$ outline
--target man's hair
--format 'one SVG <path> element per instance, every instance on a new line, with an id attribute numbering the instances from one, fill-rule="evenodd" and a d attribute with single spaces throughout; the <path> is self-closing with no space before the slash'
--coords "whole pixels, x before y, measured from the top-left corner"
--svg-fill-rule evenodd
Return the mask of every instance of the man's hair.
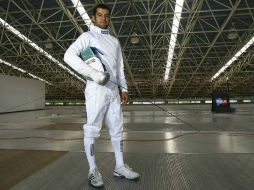
<path id="1" fill-rule="evenodd" d="M 105 9 L 109 11 L 109 14 L 111 14 L 111 10 L 107 5 L 103 4 L 98 4 L 94 7 L 93 12 L 93 16 L 97 16 L 96 15 L 97 8 L 100 8 Z"/>

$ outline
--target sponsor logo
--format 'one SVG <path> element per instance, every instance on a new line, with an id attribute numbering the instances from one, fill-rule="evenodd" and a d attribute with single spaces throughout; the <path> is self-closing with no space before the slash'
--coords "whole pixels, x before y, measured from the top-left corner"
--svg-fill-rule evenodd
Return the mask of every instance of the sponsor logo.
<path id="1" fill-rule="evenodd" d="M 218 97 L 217 99 L 216 97 L 216 102 L 217 106 L 223 105 L 223 106 L 228 104 L 228 103 L 227 99 L 225 99 Z"/>
<path id="2" fill-rule="evenodd" d="M 85 61 L 85 63 L 89 65 L 90 64 L 94 62 L 96 62 L 95 58 L 91 58 Z"/>
<path id="3" fill-rule="evenodd" d="M 104 34 L 108 34 L 108 31 L 104 30 L 101 30 L 101 33 Z"/>

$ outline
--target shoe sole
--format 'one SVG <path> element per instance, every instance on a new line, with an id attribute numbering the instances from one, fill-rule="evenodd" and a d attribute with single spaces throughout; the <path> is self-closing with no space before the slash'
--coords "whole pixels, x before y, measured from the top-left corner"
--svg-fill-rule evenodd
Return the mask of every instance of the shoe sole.
<path id="1" fill-rule="evenodd" d="M 90 180 L 88 180 L 90 185 L 93 187 L 97 188 L 101 188 L 105 185 L 103 184 L 99 186 L 96 186 L 92 184 Z"/>
<path id="2" fill-rule="evenodd" d="M 113 176 L 121 178 L 125 178 L 131 180 L 135 180 L 139 179 L 139 176 L 134 178 L 129 178 L 125 176 L 115 172 L 114 171 Z"/>

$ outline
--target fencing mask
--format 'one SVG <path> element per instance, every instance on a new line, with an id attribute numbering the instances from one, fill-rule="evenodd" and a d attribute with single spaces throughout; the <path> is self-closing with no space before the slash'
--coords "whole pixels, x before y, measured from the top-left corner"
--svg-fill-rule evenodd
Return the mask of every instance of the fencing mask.
<path id="1" fill-rule="evenodd" d="M 110 77 L 109 73 L 107 72 L 106 67 L 102 62 L 100 58 L 100 55 L 104 55 L 100 50 L 94 47 L 90 47 L 85 49 L 80 53 L 80 56 L 85 63 L 86 64 L 93 68 L 93 72 L 91 72 L 89 76 L 85 76 L 85 79 L 88 80 L 94 81 L 101 85 L 105 85 L 108 81 Z"/>

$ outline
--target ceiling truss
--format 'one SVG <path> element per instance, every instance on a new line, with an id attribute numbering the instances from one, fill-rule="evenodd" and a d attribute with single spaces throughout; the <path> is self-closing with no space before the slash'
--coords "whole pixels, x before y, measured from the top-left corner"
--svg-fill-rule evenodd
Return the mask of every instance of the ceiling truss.
<path id="1" fill-rule="evenodd" d="M 171 70 L 168 81 L 164 81 L 165 72 L 175 5 L 175 0 L 96 0 L 80 0 L 90 16 L 92 13 L 92 9 L 96 3 L 105 3 L 112 8 L 111 23 L 110 31 L 119 39 L 122 47 L 125 67 L 125 71 L 129 89 L 130 99 L 146 98 L 151 99 L 169 99 L 202 98 L 210 97 L 211 91 L 215 89 L 225 90 L 229 85 L 231 96 L 254 96 L 254 68 L 253 45 L 214 81 L 210 81 L 211 77 L 249 40 L 254 36 L 254 0 L 231 0 L 227 1 L 219 0 L 185 0 L 176 42 Z M 70 0 L 44 0 L 40 1 L 22 0 L 0 0 L 0 18 L 4 20 L 34 42 L 60 62 L 64 64 L 63 57 L 66 50 L 69 46 L 80 34 L 89 30 Z M 46 84 L 46 99 L 84 99 L 83 91 L 85 84 L 29 45 L 2 26 L 0 26 L 0 58 L 41 78 L 53 84 L 51 85 Z M 20 72 L 4 64 L 0 64 L 0 74 L 29 78 L 29 74 Z M 131 43 L 133 33 L 137 34 L 139 42 L 135 44 Z"/>

